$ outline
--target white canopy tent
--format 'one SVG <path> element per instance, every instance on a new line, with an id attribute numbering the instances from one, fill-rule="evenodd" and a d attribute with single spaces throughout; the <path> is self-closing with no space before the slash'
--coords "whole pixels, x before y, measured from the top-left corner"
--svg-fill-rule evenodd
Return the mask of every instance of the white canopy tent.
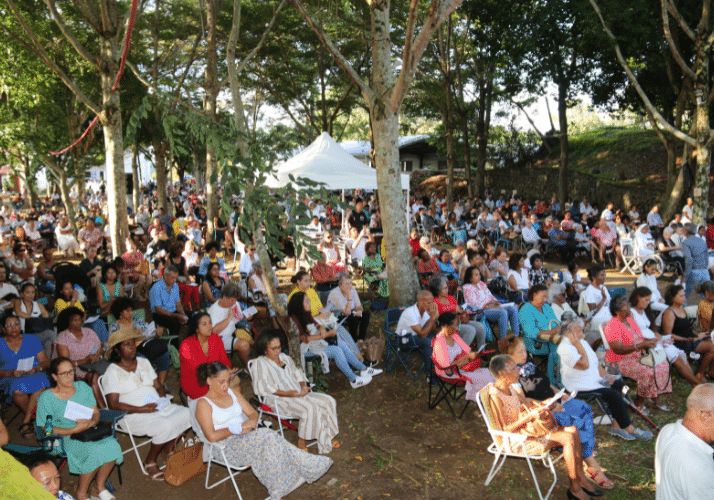
<path id="1" fill-rule="evenodd" d="M 323 183 L 328 190 L 363 189 L 377 189 L 376 170 L 363 163 L 344 150 L 327 132 L 323 132 L 314 142 L 293 157 L 278 165 L 276 173 L 266 179 L 266 186 L 273 188 L 284 187 L 289 181 L 288 175 L 292 174 L 296 178 L 300 177 Z M 408 174 L 401 174 L 402 189 L 409 191 L 410 185 L 410 178 Z"/>

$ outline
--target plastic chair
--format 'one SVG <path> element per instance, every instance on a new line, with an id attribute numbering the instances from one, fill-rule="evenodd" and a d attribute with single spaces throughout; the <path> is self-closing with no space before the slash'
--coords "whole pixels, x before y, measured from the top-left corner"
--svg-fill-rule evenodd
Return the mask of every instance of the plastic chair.
<path id="1" fill-rule="evenodd" d="M 197 420 L 193 411 L 190 411 L 190 418 L 191 425 L 197 437 L 204 444 L 203 457 L 203 461 L 207 463 L 206 479 L 204 484 L 206 489 L 212 489 L 221 484 L 229 480 L 231 481 L 239 499 L 242 500 L 241 494 L 234 477 L 241 472 L 247 470 L 250 466 L 238 467 L 230 464 L 225 453 L 225 445 L 222 441 L 216 442 L 211 442 L 207 440 L 200 425 Z M 211 484 L 208 483 L 211 475 L 211 464 L 221 465 L 226 468 L 228 472 L 228 476 Z"/>
<path id="2" fill-rule="evenodd" d="M 115 423 L 115 430 L 128 435 L 131 442 L 131 448 L 123 451 L 122 454 L 124 455 L 133 451 L 135 454 L 141 470 L 144 475 L 149 475 L 145 469 L 143 461 L 139 453 L 139 448 L 151 443 L 151 439 L 147 438 L 144 442 L 138 444 L 134 437 L 142 437 L 142 435 L 136 435 L 132 433 L 129 423 L 125 418 L 122 418 Z M 106 406 L 108 406 L 104 385 L 103 386 L 104 378 L 104 374 L 98 378 L 99 389 Z M 123 412 L 125 416 L 127 414 Z"/>
<path id="3" fill-rule="evenodd" d="M 389 327 L 396 327 L 402 313 L 407 307 L 387 309 L 384 328 L 386 353 L 386 359 L 385 368 L 386 372 L 390 372 L 400 365 L 404 368 L 412 380 L 416 381 L 425 365 L 425 361 L 421 358 L 421 354 L 412 334 L 401 336 Z M 422 361 L 415 375 L 411 368 L 415 362 L 411 359 L 415 352 L 418 357 L 416 364 L 420 358 Z"/>
<path id="4" fill-rule="evenodd" d="M 553 459 L 549 450 L 539 454 L 530 454 L 524 445 L 529 436 L 503 431 L 498 429 L 496 421 L 493 415 L 489 397 L 489 389 L 492 383 L 480 390 L 477 396 L 477 403 L 485 422 L 492 441 L 488 448 L 488 452 L 495 455 L 493 464 L 484 484 L 486 487 L 497 474 L 508 457 L 525 458 L 527 462 L 536 487 L 539 499 L 544 500 L 548 499 L 557 482 L 557 475 L 553 464 L 563 456 Z M 533 467 L 532 460 L 541 460 L 545 467 L 549 468 L 553 476 L 553 482 L 544 497 Z"/>

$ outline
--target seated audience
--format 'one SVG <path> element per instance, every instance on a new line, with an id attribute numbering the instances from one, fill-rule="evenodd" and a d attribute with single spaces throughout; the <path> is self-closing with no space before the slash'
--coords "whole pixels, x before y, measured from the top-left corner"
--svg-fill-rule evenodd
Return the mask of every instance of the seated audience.
<path id="1" fill-rule="evenodd" d="M 345 273 L 341 273 L 338 278 L 338 286 L 333 289 L 330 293 L 327 300 L 333 311 L 346 318 L 345 324 L 350 334 L 355 341 L 361 340 L 365 340 L 367 331 L 369 324 L 371 315 L 369 310 L 365 310 L 356 291 L 353 286 L 350 277 Z"/>
<path id="2" fill-rule="evenodd" d="M 271 498 L 279 499 L 289 494 L 305 482 L 312 483 L 324 475 L 333 463 L 328 457 L 308 453 L 293 446 L 274 432 L 265 428 L 257 428 L 258 414 L 235 387 L 228 387 L 230 375 L 226 366 L 218 362 L 212 362 L 199 365 L 197 376 L 200 385 L 208 387 L 206 395 L 199 399 L 196 406 L 196 420 L 207 441 L 214 443 L 220 442 L 231 465 L 238 467 L 249 466 L 257 478 L 267 489 Z"/>
<path id="3" fill-rule="evenodd" d="M 296 366 L 291 358 L 282 352 L 281 340 L 282 332 L 275 330 L 264 330 L 256 341 L 256 352 L 257 356 L 253 370 L 253 389 L 255 394 L 265 398 L 266 404 L 274 408 L 278 403 L 282 414 L 295 416 L 299 419 L 297 448 L 307 451 L 307 440 L 317 440 L 318 451 L 323 454 L 330 453 L 334 447 L 339 448 L 339 444 L 334 438 L 339 432 L 335 400 L 331 396 L 310 391 L 303 371 Z"/>
<path id="4" fill-rule="evenodd" d="M 645 339 L 631 314 L 628 299 L 624 296 L 617 296 L 611 302 L 610 307 L 613 318 L 605 325 L 604 330 L 610 349 L 606 352 L 605 359 L 606 363 L 615 363 L 624 376 L 634 379 L 637 383 L 637 392 L 634 403 L 642 413 L 647 413 L 644 405 L 645 399 L 649 398 L 657 408 L 665 412 L 670 411 L 666 405 L 658 400 L 659 395 L 672 392 L 672 385 L 669 370 L 669 364 L 666 359 L 653 368 L 643 365 L 640 360 L 647 351 L 656 347 L 658 342 L 656 338 L 650 339 Z"/>
<path id="5" fill-rule="evenodd" d="M 163 278 L 155 283 L 150 290 L 149 295 L 152 313 L 152 317 L 157 326 L 162 326 L 168 329 L 170 335 L 178 335 L 181 325 L 186 324 L 189 318 L 182 305 L 178 286 L 176 282 L 178 277 L 178 269 L 172 265 L 166 268 Z"/>
<path id="6" fill-rule="evenodd" d="M 520 327 L 518 319 L 518 309 L 512 304 L 502 306 L 500 303 L 493 295 L 482 280 L 479 268 L 475 266 L 471 266 L 465 271 L 464 280 L 463 293 L 466 304 L 471 308 L 475 310 L 482 310 L 486 319 L 490 322 L 497 322 L 499 326 L 499 336 L 502 338 L 506 336 L 509 323 L 510 322 L 511 330 L 515 335 L 519 335 L 520 331 Z"/>
<path id="7" fill-rule="evenodd" d="M 155 463 L 160 452 L 165 459 L 173 452 L 178 438 L 191 427 L 188 408 L 171 403 L 166 400 L 166 392 L 164 386 L 159 384 L 156 374 L 148 360 L 136 355 L 136 341 L 144 339 L 143 335 L 135 333 L 131 328 L 124 328 L 110 335 L 106 356 L 111 363 L 104 376 L 103 384 L 108 409 L 127 412 L 126 418 L 134 434 L 150 436 L 151 444 L 143 466 L 150 478 L 157 481 L 163 481 L 163 473 Z"/>
<path id="8" fill-rule="evenodd" d="M 250 351 L 254 341 L 254 330 L 249 321 L 253 316 L 247 317 L 237 301 L 240 294 L 240 288 L 236 283 L 230 282 L 224 288 L 222 296 L 207 310 L 212 324 L 212 331 L 222 339 L 225 351 L 235 351 L 246 366 L 250 356 Z"/>
<path id="9" fill-rule="evenodd" d="M 527 434 L 525 427 L 528 422 L 539 418 L 543 406 L 534 400 L 527 400 L 521 388 L 517 388 L 520 372 L 515 362 L 508 355 L 498 355 L 491 359 L 489 369 L 496 382 L 488 386 L 488 395 L 492 413 L 498 429 L 508 432 Z M 553 423 L 553 429 L 549 434 L 540 436 L 529 436 L 523 444 L 530 454 L 540 454 L 552 448 L 562 447 L 564 451 L 563 456 L 570 481 L 567 498 L 587 500 L 593 495 L 600 496 L 600 491 L 589 491 L 590 486 L 585 477 L 583 465 L 583 452 L 579 434 L 575 426 L 557 427 Z M 521 411 L 525 409 L 534 410 L 521 417 Z"/>
<path id="10" fill-rule="evenodd" d="M 627 404 L 623 398 L 624 383 L 621 379 L 607 373 L 600 363 L 598 358 L 588 342 L 584 341 L 583 327 L 580 318 L 564 322 L 561 326 L 562 339 L 557 351 L 560 358 L 561 368 L 561 376 L 564 387 L 570 392 L 577 391 L 580 396 L 597 395 L 607 404 L 613 419 L 609 433 L 628 441 L 637 439 L 648 440 L 652 438 L 652 433 L 632 425 L 627 409 Z"/>
<path id="11" fill-rule="evenodd" d="M 429 381 L 436 385 L 436 381 L 431 381 L 431 376 L 433 367 L 433 363 L 431 358 L 432 352 L 432 341 L 438 331 L 437 323 L 438 317 L 438 309 L 433 296 L 428 290 L 421 290 L 417 295 L 417 302 L 413 305 L 405 309 L 401 314 L 395 330 L 399 336 L 411 335 L 419 349 L 424 361 L 425 372 Z"/>
<path id="12" fill-rule="evenodd" d="M 444 276 L 439 275 L 432 278 L 429 283 L 429 290 L 434 297 L 434 303 L 437 305 L 439 316 L 445 312 L 451 312 L 459 316 L 462 321 L 460 328 L 460 335 L 467 345 L 472 345 L 476 340 L 476 350 L 480 349 L 485 343 L 485 338 L 486 332 L 484 326 L 474 319 L 471 319 L 469 311 L 463 311 L 453 296 L 449 294 L 448 283 Z"/>
<path id="13" fill-rule="evenodd" d="M 105 489 L 105 483 L 115 464 L 121 464 L 123 460 L 121 449 L 117 441 L 112 435 L 97 441 L 84 442 L 75 438 L 76 435 L 99 423 L 99 411 L 91 389 L 84 382 L 74 381 L 74 365 L 68 358 L 58 357 L 49 365 L 50 389 L 42 394 L 38 401 L 37 410 L 37 423 L 43 428 L 49 415 L 52 417 L 53 433 L 62 435 L 70 473 L 80 475 L 76 493 L 77 500 L 88 500 L 90 496 L 90 485 L 94 480 L 91 495 L 102 499 L 113 497 Z M 93 409 L 92 419 L 74 421 L 65 416 L 65 411 L 69 401 Z"/>

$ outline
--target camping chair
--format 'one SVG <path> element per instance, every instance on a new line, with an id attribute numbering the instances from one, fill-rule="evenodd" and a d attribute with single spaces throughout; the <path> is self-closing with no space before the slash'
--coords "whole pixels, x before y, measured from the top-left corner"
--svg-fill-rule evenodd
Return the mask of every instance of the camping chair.
<path id="1" fill-rule="evenodd" d="M 12 453 L 23 454 L 32 454 L 44 449 L 46 454 L 52 457 L 60 460 L 59 471 L 63 467 L 67 459 L 64 442 L 65 437 L 58 434 L 44 435 L 44 427 L 41 427 L 36 420 L 34 423 L 36 437 L 40 447 L 37 448 L 10 444 L 3 448 Z M 111 423 L 112 431 L 111 437 L 115 437 L 116 427 L 117 423 L 127 412 L 103 409 L 99 409 L 99 423 Z M 108 477 L 105 486 L 111 493 L 116 492 Z M 118 479 L 122 485 L 121 464 L 116 464 Z M 45 442 L 49 442 L 48 450 L 44 448 Z"/>
<path id="2" fill-rule="evenodd" d="M 237 494 L 239 500 L 243 500 L 234 477 L 241 472 L 247 470 L 250 466 L 238 467 L 231 465 L 226 456 L 225 451 L 225 445 L 222 441 L 216 442 L 211 442 L 207 440 L 203 431 L 195 416 L 195 412 L 190 411 L 190 420 L 192 428 L 198 439 L 204 445 L 203 450 L 203 461 L 207 462 L 206 479 L 204 484 L 206 489 L 212 489 L 226 481 L 230 480 Z M 211 465 L 215 463 L 227 468 L 228 476 L 211 484 L 208 483 L 211 475 Z"/>
<path id="3" fill-rule="evenodd" d="M 291 415 L 285 410 L 281 412 L 280 406 L 278 398 L 274 398 L 272 406 L 267 404 L 265 397 L 256 394 L 255 397 L 258 403 L 257 408 L 259 413 L 258 420 L 260 422 L 264 414 L 272 416 L 277 420 L 281 437 L 285 438 L 283 427 L 285 426 L 292 430 L 297 431 L 296 426 L 289 422 L 292 420 L 298 420 L 298 417 Z M 255 380 L 254 367 L 255 359 L 248 360 L 248 371 L 252 380 Z M 316 440 L 311 443 L 307 446 L 312 446 L 317 444 Z"/>
<path id="4" fill-rule="evenodd" d="M 425 361 L 421 358 L 421 354 L 412 334 L 402 335 L 398 332 L 391 330 L 392 327 L 396 328 L 397 324 L 402 313 L 406 307 L 396 308 L 388 309 L 386 313 L 384 329 L 386 353 L 386 359 L 385 368 L 386 372 L 390 372 L 400 365 L 404 368 L 412 380 L 416 381 L 425 365 Z M 415 353 L 417 356 L 416 364 L 422 359 L 422 360 L 415 375 L 411 368 L 415 362 L 411 359 Z"/>
<path id="5" fill-rule="evenodd" d="M 139 453 L 139 448 L 151 443 L 151 439 L 147 438 L 144 442 L 138 444 L 134 437 L 142 437 L 142 435 L 136 435 L 132 433 L 129 424 L 125 418 L 121 418 L 127 413 L 123 412 L 118 412 L 124 414 L 117 418 L 114 429 L 129 436 L 132 447 L 123 451 L 123 455 L 134 451 L 141 470 L 144 475 L 149 475 L 145 469 L 143 461 Z M 104 378 L 104 374 L 98 378 L 99 389 L 105 404 L 108 407 L 104 385 L 103 386 Z M 166 466 L 164 465 L 162 469 Z"/>
<path id="6" fill-rule="evenodd" d="M 621 275 L 626 271 L 630 272 L 634 277 L 637 273 L 638 267 L 638 258 L 636 257 L 633 239 L 629 237 L 620 237 L 620 244 L 623 263 L 623 267 L 620 271 Z"/>
<path id="7" fill-rule="evenodd" d="M 433 369 L 432 376 L 436 380 L 438 388 L 436 394 L 432 395 L 433 386 L 429 383 L 428 388 L 428 410 L 435 409 L 441 401 L 445 401 L 453 416 L 457 419 L 461 419 L 471 401 L 466 399 L 466 391 L 465 387 L 467 380 L 465 376 L 461 374 L 459 368 L 455 366 L 450 366 L 444 367 L 439 364 L 432 354 Z M 458 416 L 454 408 L 463 397 L 465 402 Z M 480 359 L 483 355 L 496 352 L 492 350 L 480 353 L 476 359 Z M 434 344 L 435 338 L 432 341 L 432 353 Z"/>
<path id="8" fill-rule="evenodd" d="M 525 458 L 534 481 L 540 500 L 547 500 L 552 492 L 557 482 L 557 475 L 554 468 L 554 461 L 549 450 L 537 455 L 529 453 L 523 444 L 529 436 L 503 431 L 497 428 L 497 424 L 492 412 L 490 403 L 489 390 L 491 383 L 479 391 L 477 398 L 477 403 L 493 441 L 488 448 L 488 452 L 495 455 L 493 464 L 484 484 L 487 486 L 499 471 L 508 457 Z M 553 481 L 546 495 L 542 494 L 531 460 L 541 460 L 544 466 L 550 469 L 553 476 Z M 563 456 L 556 458 L 555 462 Z"/>
<path id="9" fill-rule="evenodd" d="M 537 339 L 523 334 L 523 339 L 527 352 L 532 356 L 539 356 L 544 357 L 547 361 L 547 367 L 546 372 L 551 384 L 557 387 L 561 387 L 560 365 L 559 356 L 557 353 L 557 345 L 553 342 Z M 523 325 L 521 323 L 521 331 L 525 332 Z M 552 319 L 548 326 L 552 328 Z M 538 365 L 542 364 L 543 360 Z"/>

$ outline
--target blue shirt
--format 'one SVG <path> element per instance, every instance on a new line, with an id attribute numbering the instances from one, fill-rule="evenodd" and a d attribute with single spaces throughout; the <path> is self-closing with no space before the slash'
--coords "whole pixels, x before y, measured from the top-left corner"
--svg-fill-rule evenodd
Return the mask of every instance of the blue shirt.
<path id="1" fill-rule="evenodd" d="M 180 297 L 178 284 L 174 283 L 170 290 L 167 290 L 166 281 L 163 279 L 155 283 L 150 289 L 149 296 L 152 313 L 156 313 L 156 307 L 159 306 L 171 313 L 177 312 L 176 303 L 180 301 Z"/>

